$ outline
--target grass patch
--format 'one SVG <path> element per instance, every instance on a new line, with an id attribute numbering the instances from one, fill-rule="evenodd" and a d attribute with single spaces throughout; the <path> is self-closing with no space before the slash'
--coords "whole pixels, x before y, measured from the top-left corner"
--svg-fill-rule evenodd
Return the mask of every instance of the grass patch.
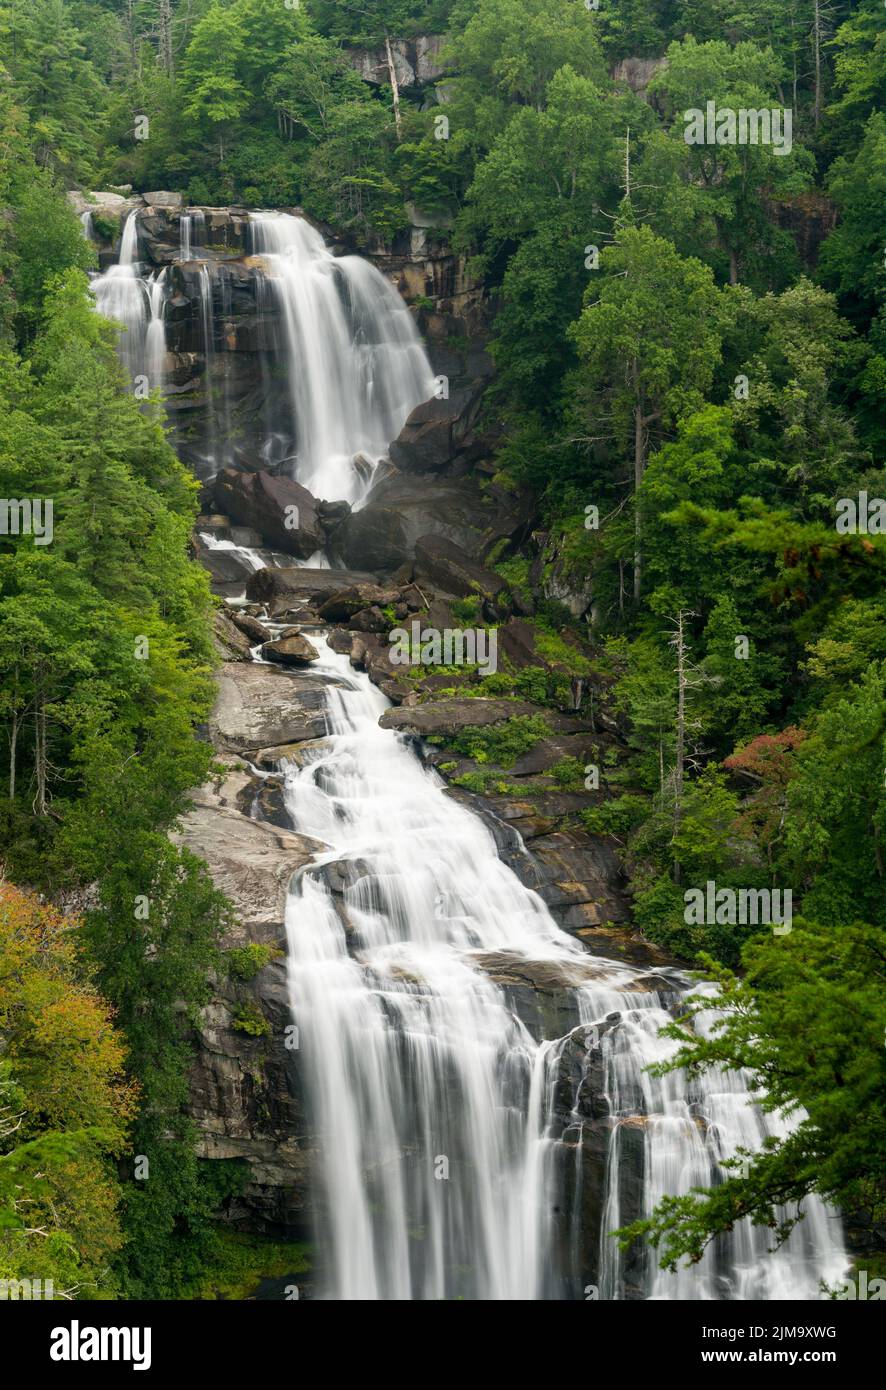
<path id="1" fill-rule="evenodd" d="M 523 789 L 519 786 L 502 778 L 499 773 L 488 770 L 478 770 L 465 773 L 453 780 L 453 785 L 479 795 L 495 794 L 500 795 L 524 795 Z"/>

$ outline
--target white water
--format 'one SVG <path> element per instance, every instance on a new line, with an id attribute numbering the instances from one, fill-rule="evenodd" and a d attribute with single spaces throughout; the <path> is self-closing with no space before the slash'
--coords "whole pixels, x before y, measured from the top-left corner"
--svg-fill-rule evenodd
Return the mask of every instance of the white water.
<path id="1" fill-rule="evenodd" d="M 267 557 L 257 550 L 249 547 L 240 546 L 230 539 L 217 537 L 212 531 L 199 531 L 199 540 L 207 550 L 232 552 L 238 555 L 253 572 L 266 567 L 267 563 Z"/>
<path id="2" fill-rule="evenodd" d="M 333 257 L 320 234 L 307 221 L 284 214 L 255 213 L 249 218 L 253 252 L 263 259 L 284 327 L 287 374 L 296 449 L 296 476 L 316 497 L 360 501 L 370 484 L 351 462 L 361 454 L 374 465 L 399 433 L 411 410 L 434 393 L 434 376 L 412 319 L 398 292 L 369 262 L 357 256 Z"/>
<path id="3" fill-rule="evenodd" d="M 143 373 L 148 317 L 148 301 L 144 282 L 139 274 L 137 213 L 133 211 L 128 215 L 122 234 L 118 263 L 93 280 L 92 287 L 98 311 L 105 317 L 121 325 L 123 330 L 120 337 L 119 352 L 124 365 L 131 378 Z"/>
<path id="4" fill-rule="evenodd" d="M 321 1159 L 321 1241 L 327 1298 L 376 1300 L 582 1298 L 583 1239 L 577 1205 L 567 1253 L 554 1240 L 564 1149 L 554 1110 L 555 1082 L 564 1041 L 538 1041 L 514 1014 L 503 991 L 478 965 L 482 952 L 502 951 L 519 960 L 554 963 L 573 982 L 577 1017 L 584 1025 L 620 1014 L 603 1038 L 612 1133 L 605 1184 L 609 1196 L 601 1253 L 601 1298 L 624 1297 L 623 1259 L 606 1233 L 618 1225 L 623 1125 L 642 1134 L 645 1212 L 662 1196 L 714 1180 L 719 1162 L 741 1143 L 753 1150 L 775 1124 L 752 1104 L 744 1077 L 732 1072 L 688 1084 L 682 1073 L 652 1080 L 642 1067 L 669 1055 L 675 1045 L 656 1036 L 685 981 L 673 971 L 673 994 L 662 998 L 643 987 L 642 971 L 590 956 L 555 924 L 542 902 L 501 861 L 487 826 L 445 794 L 438 777 L 421 766 L 406 742 L 377 724 L 387 700 L 312 632 L 322 660 L 311 669 L 338 682 L 327 689 L 329 737 L 285 770 L 287 808 L 298 831 L 328 843 L 329 851 L 293 881 L 287 911 L 290 995 Z M 821 1278 L 835 1283 L 846 1267 L 838 1222 L 813 1200 L 806 1219 L 779 1253 L 767 1255 L 767 1234 L 743 1225 L 693 1270 L 661 1275 L 650 1258 L 634 1280 L 634 1295 L 656 1298 L 814 1298 Z M 343 866 L 350 878 L 338 905 L 324 878 L 323 866 Z M 580 1138 L 581 1119 L 575 1115 L 569 1142 Z"/>
<path id="5" fill-rule="evenodd" d="M 164 380 L 165 354 L 165 328 L 163 316 L 166 273 L 165 269 L 149 277 L 143 276 L 139 256 L 137 211 L 131 211 L 124 225 L 117 264 L 92 280 L 92 288 L 98 311 L 105 317 L 121 326 L 118 348 L 121 359 L 131 379 L 144 378 L 149 392 L 163 387 Z"/>

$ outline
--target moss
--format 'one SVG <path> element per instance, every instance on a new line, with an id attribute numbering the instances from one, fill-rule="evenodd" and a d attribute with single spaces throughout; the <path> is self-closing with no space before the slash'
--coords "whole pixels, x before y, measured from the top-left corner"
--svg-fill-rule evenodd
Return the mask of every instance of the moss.
<path id="1" fill-rule="evenodd" d="M 271 1026 L 268 1020 L 253 1001 L 248 1001 L 238 1007 L 233 1017 L 233 1028 L 252 1036 L 268 1036 L 271 1032 Z"/>
<path id="2" fill-rule="evenodd" d="M 451 600 L 449 605 L 454 615 L 463 623 L 475 626 L 479 624 L 482 602 L 482 598 L 478 593 L 464 598 Z"/>
<path id="3" fill-rule="evenodd" d="M 262 1280 L 306 1273 L 311 1269 L 310 1246 L 304 1243 L 276 1241 L 265 1237 L 218 1228 L 212 1235 L 208 1260 L 205 1267 L 189 1287 L 183 1297 L 194 1300 L 244 1300 L 253 1295 Z"/>
<path id="4" fill-rule="evenodd" d="M 512 587 L 529 588 L 530 560 L 522 555 L 516 555 L 506 559 L 495 559 L 494 564 L 494 570 Z"/>
<path id="5" fill-rule="evenodd" d="M 537 627 L 535 637 L 536 649 L 545 660 L 553 665 L 564 665 L 572 675 L 587 677 L 593 672 L 591 661 L 565 640 L 561 635 L 543 627 Z"/>
<path id="6" fill-rule="evenodd" d="M 224 954 L 229 976 L 242 981 L 248 981 L 274 960 L 280 958 L 283 953 L 275 946 L 251 943 L 247 946 L 229 949 Z"/>
<path id="7" fill-rule="evenodd" d="M 510 767 L 524 754 L 550 733 L 550 726 L 542 714 L 514 716 L 501 723 L 486 727 L 467 727 L 449 742 L 452 748 L 479 763 L 494 763 L 504 768 Z"/>
<path id="8" fill-rule="evenodd" d="M 585 768 L 583 763 L 575 757 L 568 756 L 561 759 L 550 768 L 550 774 L 562 789 L 580 791 L 585 789 Z"/>
<path id="9" fill-rule="evenodd" d="M 453 780 L 453 785 L 480 795 L 496 794 L 501 795 L 523 795 L 523 788 L 501 777 L 500 773 L 488 770 L 465 772 Z"/>

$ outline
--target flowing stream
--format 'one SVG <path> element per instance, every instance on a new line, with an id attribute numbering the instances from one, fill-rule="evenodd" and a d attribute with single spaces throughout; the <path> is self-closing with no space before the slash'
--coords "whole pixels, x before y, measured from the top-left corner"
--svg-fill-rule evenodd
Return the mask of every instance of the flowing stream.
<path id="1" fill-rule="evenodd" d="M 721 1160 L 742 1145 L 753 1151 L 779 1123 L 754 1105 L 744 1076 L 730 1071 L 690 1081 L 681 1073 L 651 1079 L 643 1067 L 670 1054 L 675 1044 L 657 1037 L 689 986 L 678 971 L 655 972 L 660 988 L 650 989 L 649 972 L 591 956 L 554 922 L 541 900 L 502 861 L 486 824 L 447 794 L 437 774 L 423 767 L 406 739 L 378 726 L 388 700 L 311 632 L 322 658 L 311 670 L 327 680 L 329 737 L 304 749 L 297 763 L 284 764 L 286 807 L 297 831 L 324 841 L 330 849 L 294 879 L 287 909 L 290 993 L 312 1113 L 321 1153 L 319 1220 L 328 1299 L 583 1299 L 582 1270 L 597 1268 L 600 1298 L 815 1298 L 822 1278 L 835 1283 L 845 1269 L 839 1221 L 815 1198 L 806 1203 L 806 1217 L 779 1253 L 768 1255 L 769 1234 L 744 1222 L 690 1270 L 666 1275 L 647 1254 L 626 1278 L 625 1259 L 608 1233 L 624 1218 L 648 1214 L 662 1195 L 716 1182 Z M 602 1169 L 606 1200 L 598 1250 L 589 1253 L 578 1200 L 564 1219 L 562 1203 L 570 1170 L 580 1165 L 586 1121 L 577 1107 L 564 1117 L 559 1076 L 565 1046 L 601 1053 L 607 1149 Z M 553 970 L 573 1003 L 577 1028 L 563 1038 L 544 1038 L 522 1020 L 507 993 L 483 966 L 504 960 Z M 643 1188 L 640 1209 L 620 1210 L 626 1174 Z"/>

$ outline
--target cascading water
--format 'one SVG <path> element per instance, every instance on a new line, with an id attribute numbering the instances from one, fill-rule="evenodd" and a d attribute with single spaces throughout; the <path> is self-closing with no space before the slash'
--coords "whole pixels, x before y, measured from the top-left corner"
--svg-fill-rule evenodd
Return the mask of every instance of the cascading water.
<path id="1" fill-rule="evenodd" d="M 412 319 L 399 294 L 369 262 L 357 256 L 334 257 L 321 236 L 306 220 L 283 214 L 255 213 L 250 218 L 251 251 L 263 260 L 283 323 L 297 479 L 318 497 L 359 501 L 368 489 L 369 479 L 354 468 L 353 459 L 358 455 L 375 464 L 399 433 L 411 410 L 434 393 L 434 376 Z"/>
<path id="2" fill-rule="evenodd" d="M 203 356 L 203 449 L 193 449 L 193 463 L 205 478 L 244 457 L 270 468 L 288 468 L 316 497 L 360 503 L 368 492 L 375 466 L 416 405 L 432 397 L 435 379 L 411 316 L 395 288 L 367 261 L 355 256 L 335 258 L 310 223 L 286 214 L 253 213 L 248 220 L 249 246 L 265 273 L 255 277 L 256 322 L 267 326 L 274 347 L 257 350 L 264 429 L 257 432 L 233 416 L 231 378 L 236 366 L 230 344 L 236 344 L 231 269 L 206 247 L 206 216 L 200 208 L 179 217 L 179 260 L 197 289 L 197 340 Z M 163 386 L 166 349 L 164 310 L 168 289 L 166 268 L 147 278 L 139 261 L 139 213 L 133 210 L 124 224 L 118 263 L 92 281 L 98 311 L 122 326 L 118 351 L 131 379 L 144 378 L 150 391 Z M 278 373 L 286 384 L 277 389 Z"/>
<path id="3" fill-rule="evenodd" d="M 143 372 L 148 318 L 148 302 L 144 283 L 139 274 L 137 213 L 133 211 L 127 217 L 122 234 L 118 263 L 93 280 L 92 287 L 98 311 L 105 317 L 123 326 L 119 346 L 120 356 L 130 376 L 134 378 Z"/>
<path id="4" fill-rule="evenodd" d="M 201 330 L 204 355 L 206 442 L 208 446 L 208 459 L 214 473 L 220 465 L 218 444 L 218 425 L 215 398 L 214 379 L 215 335 L 213 301 L 213 277 L 209 262 L 200 263 L 198 277 Z"/>
<path id="5" fill-rule="evenodd" d="M 163 387 L 164 379 L 165 349 L 165 331 L 163 317 L 166 269 L 146 278 L 142 276 L 139 258 L 139 228 L 137 211 L 133 211 L 127 217 L 122 233 L 118 263 L 91 281 L 98 311 L 105 317 L 122 326 L 118 350 L 129 376 L 134 380 L 141 379 L 149 392 Z"/>
<path id="6" fill-rule="evenodd" d="M 648 1255 L 630 1272 L 609 1233 L 626 1217 L 648 1214 L 660 1196 L 716 1181 L 720 1162 L 742 1144 L 753 1151 L 779 1123 L 754 1106 L 745 1077 L 733 1072 L 689 1081 L 681 1073 L 651 1079 L 643 1067 L 668 1055 L 676 1044 L 658 1037 L 688 986 L 678 971 L 657 972 L 657 991 L 642 970 L 592 956 L 558 928 L 543 904 L 499 858 L 492 835 L 476 817 L 444 793 L 437 775 L 423 768 L 404 739 L 378 726 L 386 698 L 312 633 L 322 659 L 312 668 L 327 684 L 329 738 L 303 749 L 297 765 L 284 763 L 287 810 L 296 829 L 330 847 L 293 881 L 287 911 L 290 997 L 321 1159 L 320 1239 L 325 1263 L 325 1296 L 335 1299 L 582 1299 L 582 1269 L 596 1268 L 603 1298 L 815 1298 L 820 1280 L 836 1281 L 846 1268 L 837 1218 L 815 1199 L 806 1203 L 806 1217 L 779 1253 L 767 1254 L 768 1234 L 744 1222 L 690 1271 L 662 1274 Z M 608 1115 L 600 1250 L 588 1254 L 576 1178 L 571 1206 L 563 1216 L 564 1176 L 579 1161 L 584 1121 L 578 1105 L 564 1118 L 559 1100 L 562 1053 L 578 1037 L 603 1056 L 605 1081 L 598 1103 Z M 572 1036 L 546 1041 L 518 1017 L 504 988 L 483 968 L 493 960 L 553 971 L 571 996 L 576 1026 Z M 643 1192 L 643 1207 L 626 1214 L 621 1205 L 630 1136 Z"/>
<path id="7" fill-rule="evenodd" d="M 145 353 L 145 372 L 151 390 L 162 389 L 164 381 L 166 345 L 164 316 L 166 269 L 164 268 L 152 278 L 148 285 L 148 299 L 149 317 L 146 334 Z"/>

